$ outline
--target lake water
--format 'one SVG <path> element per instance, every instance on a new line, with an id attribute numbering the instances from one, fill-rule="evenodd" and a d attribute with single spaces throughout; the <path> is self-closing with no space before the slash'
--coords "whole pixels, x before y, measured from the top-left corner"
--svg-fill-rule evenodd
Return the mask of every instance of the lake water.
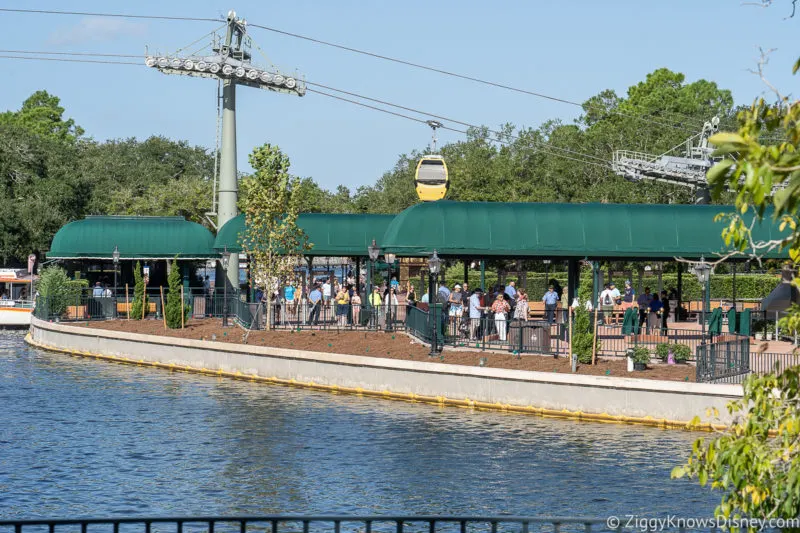
<path id="1" fill-rule="evenodd" d="M 693 440 L 702 434 L 620 425 L 584 423 L 338 395 L 116 364 L 50 353 L 27 347 L 20 333 L 0 332 L 0 514 L 3 518 L 302 513 L 393 514 L 488 514 L 605 516 L 612 514 L 710 516 L 720 497 L 688 481 L 668 479 L 671 468 L 685 460 Z"/>

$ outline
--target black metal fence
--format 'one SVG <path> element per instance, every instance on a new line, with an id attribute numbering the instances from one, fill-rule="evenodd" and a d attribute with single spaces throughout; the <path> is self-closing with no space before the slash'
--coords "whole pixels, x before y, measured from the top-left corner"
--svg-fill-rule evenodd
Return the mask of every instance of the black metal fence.
<path id="1" fill-rule="evenodd" d="M 724 525 L 714 519 L 658 518 L 635 517 L 631 514 L 604 518 L 556 517 L 473 516 L 318 516 L 280 515 L 270 516 L 119 518 L 97 519 L 70 519 L 0 520 L 0 533 L 214 533 L 322 533 L 500 533 L 565 532 L 692 531 L 709 531 Z M 765 524 L 765 530 L 774 530 L 782 525 L 775 521 L 775 525 Z"/>
<path id="2" fill-rule="evenodd" d="M 741 336 L 735 339 L 712 343 L 701 344 L 696 351 L 696 382 L 727 383 L 741 383 L 751 370 L 750 338 Z"/>

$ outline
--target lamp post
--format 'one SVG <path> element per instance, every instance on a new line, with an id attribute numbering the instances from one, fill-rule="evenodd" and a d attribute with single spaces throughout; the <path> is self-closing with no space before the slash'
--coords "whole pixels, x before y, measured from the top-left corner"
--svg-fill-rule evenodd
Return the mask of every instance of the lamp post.
<path id="1" fill-rule="evenodd" d="M 428 261 L 429 271 L 429 288 L 428 292 L 429 310 L 429 320 L 431 324 L 431 328 L 432 332 L 430 357 L 434 357 L 438 354 L 437 337 L 436 333 L 438 325 L 436 321 L 436 317 L 434 312 L 435 306 L 434 301 L 435 279 L 438 275 L 439 270 L 441 266 L 441 261 L 435 249 Z"/>
<path id="2" fill-rule="evenodd" d="M 228 327 L 227 315 L 228 315 L 227 287 L 228 281 L 227 275 L 223 277 L 224 288 L 223 303 L 223 316 L 222 327 Z M 227 273 L 228 268 L 231 254 L 225 246 L 223 253 L 221 255 L 221 263 L 223 271 Z"/>
<path id="3" fill-rule="evenodd" d="M 545 285 L 544 289 L 546 293 L 547 290 L 549 285 L 549 268 L 551 263 L 551 259 L 545 259 L 544 258 L 543 263 L 545 266 Z"/>
<path id="4" fill-rule="evenodd" d="M 114 295 L 116 298 L 117 291 L 118 277 L 118 268 L 120 257 L 120 253 L 116 244 L 112 254 L 112 259 L 114 267 Z"/>
<path id="5" fill-rule="evenodd" d="M 118 274 L 118 266 L 120 258 L 120 253 L 116 244 L 112 254 L 112 259 L 114 267 L 114 277 L 113 310 L 113 316 L 117 317 L 116 316 L 117 312 L 116 299 L 117 294 Z"/>
<path id="6" fill-rule="evenodd" d="M 380 253 L 380 249 L 377 245 L 374 238 L 368 248 L 368 253 L 370 262 L 367 274 L 367 294 L 366 294 L 368 314 L 370 318 L 370 327 L 371 329 L 376 322 L 373 318 L 372 311 L 372 278 L 374 262 L 377 260 Z"/>
<path id="7" fill-rule="evenodd" d="M 391 282 L 392 278 L 392 266 L 396 258 L 396 254 L 390 253 L 385 253 L 384 258 L 387 264 L 388 271 L 387 272 L 387 277 L 389 281 L 389 290 L 387 298 L 387 322 L 385 330 L 388 332 L 393 330 L 392 319 L 393 321 L 392 302 L 392 286 Z"/>
<path id="8" fill-rule="evenodd" d="M 711 266 L 705 262 L 704 257 L 701 257 L 701 261 L 693 266 L 693 271 L 702 287 L 703 291 L 703 298 L 701 318 L 702 322 L 702 337 L 701 344 L 705 344 L 706 328 L 706 298 L 707 286 L 711 273 Z"/>

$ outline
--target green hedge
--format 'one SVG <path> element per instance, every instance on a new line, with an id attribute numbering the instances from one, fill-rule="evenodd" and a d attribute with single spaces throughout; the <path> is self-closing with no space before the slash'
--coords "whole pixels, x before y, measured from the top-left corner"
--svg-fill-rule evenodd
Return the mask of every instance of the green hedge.
<path id="1" fill-rule="evenodd" d="M 737 274 L 736 279 L 736 299 L 764 299 L 780 282 L 780 275 L 756 274 L 751 275 Z M 710 287 L 710 299 L 731 299 L 733 295 L 733 275 L 712 275 Z M 694 274 L 684 273 L 682 279 L 684 301 L 702 299 L 702 289 Z M 527 277 L 527 289 L 531 297 L 542 294 L 547 290 L 548 281 L 543 273 L 528 272 Z M 664 290 L 677 289 L 677 274 L 662 274 L 662 285 Z M 463 283 L 463 273 L 458 272 L 454 269 L 449 269 L 447 276 L 447 284 L 450 288 L 457 283 Z M 653 292 L 658 289 L 658 277 L 652 276 L 643 276 L 642 286 L 649 286 Z M 567 275 L 563 271 L 549 274 L 549 279 L 557 279 L 566 292 L 567 282 Z M 472 289 L 480 286 L 480 271 L 469 270 L 469 282 Z M 498 278 L 497 273 L 486 271 L 486 286 L 490 287 L 496 283 Z M 419 294 L 420 286 L 420 279 L 411 279 Z M 621 291 L 625 279 L 614 279 Z M 634 288 L 638 288 L 638 277 L 634 276 L 632 280 Z M 519 279 L 515 276 L 507 276 L 506 281 Z"/>

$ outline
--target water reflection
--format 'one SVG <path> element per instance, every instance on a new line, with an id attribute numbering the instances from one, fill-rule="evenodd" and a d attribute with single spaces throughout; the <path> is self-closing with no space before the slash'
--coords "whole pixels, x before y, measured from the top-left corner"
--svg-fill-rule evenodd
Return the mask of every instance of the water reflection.
<path id="1" fill-rule="evenodd" d="M 707 517 L 719 498 L 691 483 L 669 481 L 669 470 L 686 456 L 695 434 L 639 427 L 583 423 L 345 396 L 122 365 L 43 352 L 27 347 L 18 333 L 0 333 L 0 402 L 4 422 L 0 426 L 0 504 L 6 517 L 267 513 L 383 513 L 577 515 L 641 513 L 651 516 L 670 513 Z"/>

